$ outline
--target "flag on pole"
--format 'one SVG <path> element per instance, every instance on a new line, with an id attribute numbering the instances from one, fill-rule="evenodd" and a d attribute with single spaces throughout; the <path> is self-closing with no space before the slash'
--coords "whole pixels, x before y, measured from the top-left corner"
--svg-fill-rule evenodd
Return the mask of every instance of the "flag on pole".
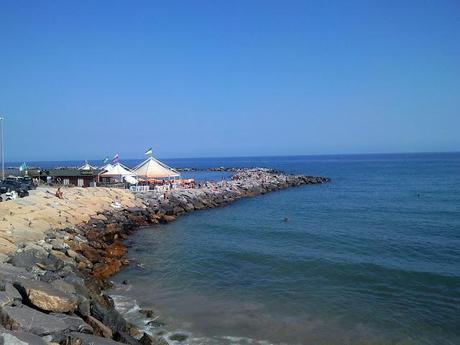
<path id="1" fill-rule="evenodd" d="M 150 149 L 146 150 L 145 155 L 152 155 L 152 148 L 148 148 Z"/>
<path id="2" fill-rule="evenodd" d="M 109 160 L 109 158 L 110 157 L 106 156 L 103 161 L 103 164 L 107 164 Z"/>
<path id="3" fill-rule="evenodd" d="M 112 162 L 112 164 L 117 164 L 119 161 L 119 155 L 117 154 L 113 157 Z"/>

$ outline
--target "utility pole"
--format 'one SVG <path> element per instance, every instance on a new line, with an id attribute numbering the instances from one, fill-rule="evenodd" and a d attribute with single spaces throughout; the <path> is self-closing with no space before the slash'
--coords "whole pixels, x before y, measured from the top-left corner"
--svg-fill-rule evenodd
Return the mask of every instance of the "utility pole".
<path id="1" fill-rule="evenodd" d="M 4 139 L 3 132 L 4 122 L 4 118 L 0 116 L 1 132 L 1 160 L 2 176 L 2 180 L 6 179 L 5 178 L 4 165 Z"/>

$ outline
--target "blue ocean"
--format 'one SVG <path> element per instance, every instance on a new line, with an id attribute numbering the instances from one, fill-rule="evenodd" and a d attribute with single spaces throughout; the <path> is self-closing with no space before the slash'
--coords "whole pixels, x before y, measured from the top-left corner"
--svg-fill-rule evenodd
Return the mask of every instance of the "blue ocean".
<path id="1" fill-rule="evenodd" d="M 131 265 L 114 277 L 115 287 L 111 292 L 123 312 L 133 321 L 143 325 L 136 308 L 152 308 L 160 317 L 150 331 L 179 332 L 188 336 L 186 340 L 171 342 L 179 344 L 399 344 L 460 344 L 460 153 L 446 154 L 410 154 L 268 157 L 165 160 L 174 167 L 248 167 L 257 166 L 279 169 L 289 173 L 325 176 L 332 178 L 331 183 L 293 188 L 239 201 L 226 207 L 196 212 L 181 217 L 174 223 L 139 230 L 128 240 Z M 228 173 L 200 172 L 187 174 L 201 179 L 219 179 L 228 177 Z"/>

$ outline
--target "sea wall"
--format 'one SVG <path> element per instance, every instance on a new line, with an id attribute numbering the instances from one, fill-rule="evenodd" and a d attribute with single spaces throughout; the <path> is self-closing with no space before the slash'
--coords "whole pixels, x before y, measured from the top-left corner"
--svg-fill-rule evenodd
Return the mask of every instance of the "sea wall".
<path id="1" fill-rule="evenodd" d="M 129 263 L 126 258 L 127 248 L 123 242 L 137 227 L 173 221 L 180 214 L 202 209 L 223 206 L 240 198 L 254 196 L 280 189 L 307 184 L 316 184 L 328 182 L 326 178 L 287 175 L 266 169 L 238 170 L 230 181 L 207 183 L 197 189 L 178 189 L 163 193 L 138 193 L 132 198 L 126 195 L 124 203 L 131 206 L 118 209 L 103 207 L 78 226 L 57 227 L 39 233 L 43 235 L 40 239 L 17 243 L 17 249 L 0 258 L 0 340 L 7 344 L 26 344 L 107 345 L 120 343 L 129 344 L 166 344 L 166 340 L 160 336 L 153 337 L 139 332 L 137 328 L 130 324 L 115 310 L 113 302 L 103 291 L 111 284 L 106 279 Z M 152 314 L 151 310 L 144 313 Z"/>

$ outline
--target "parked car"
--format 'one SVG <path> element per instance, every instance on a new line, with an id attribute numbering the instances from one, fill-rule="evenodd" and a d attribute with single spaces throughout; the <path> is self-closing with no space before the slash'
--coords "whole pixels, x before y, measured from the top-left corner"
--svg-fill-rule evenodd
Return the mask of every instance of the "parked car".
<path id="1" fill-rule="evenodd" d="M 28 183 L 22 183 L 21 181 L 17 180 L 10 179 L 6 179 L 6 180 L 0 182 L 0 194 L 5 194 L 13 192 L 15 192 L 17 196 L 22 197 L 28 196 L 29 194 L 28 190 L 32 189 Z M 6 200 L 10 200 L 12 198 L 8 199 Z"/>
<path id="2" fill-rule="evenodd" d="M 0 193 L 3 194 L 21 188 L 21 184 L 17 181 L 11 180 L 5 180 L 1 182 L 0 187 Z"/>

